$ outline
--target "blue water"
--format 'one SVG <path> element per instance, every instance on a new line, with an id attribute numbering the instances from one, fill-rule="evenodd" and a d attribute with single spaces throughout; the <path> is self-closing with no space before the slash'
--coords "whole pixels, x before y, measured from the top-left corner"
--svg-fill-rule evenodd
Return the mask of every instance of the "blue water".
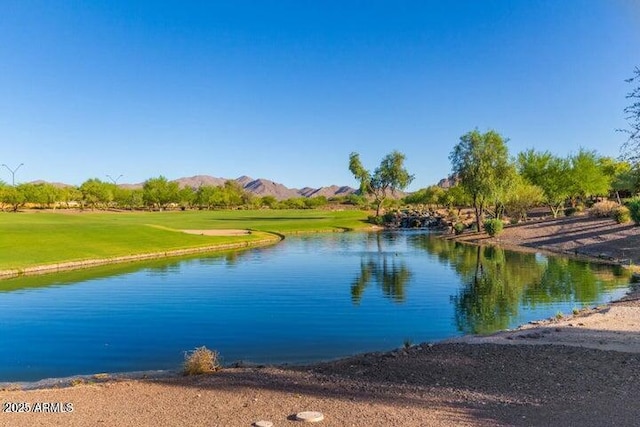
<path id="1" fill-rule="evenodd" d="M 361 352 L 393 349 L 407 342 L 433 341 L 469 333 L 486 333 L 620 297 L 626 290 L 628 279 L 621 270 L 559 258 L 459 245 L 420 232 L 338 233 L 288 238 L 276 246 L 193 259 L 176 260 L 97 271 L 92 278 L 85 272 L 34 278 L 21 278 L 0 282 L 0 381 L 24 381 L 89 373 L 179 368 L 186 351 L 203 345 L 219 351 L 225 363 L 242 360 L 258 363 L 300 363 L 331 359 Z"/>

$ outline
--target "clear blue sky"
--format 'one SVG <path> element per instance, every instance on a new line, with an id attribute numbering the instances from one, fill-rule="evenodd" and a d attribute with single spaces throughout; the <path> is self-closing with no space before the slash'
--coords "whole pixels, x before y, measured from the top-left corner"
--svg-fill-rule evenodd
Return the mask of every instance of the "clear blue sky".
<path id="1" fill-rule="evenodd" d="M 170 179 L 201 174 L 232 178 L 245 174 L 274 180 L 291 187 L 356 184 L 347 168 L 349 152 L 360 152 L 364 165 L 373 169 L 384 155 L 396 148 L 407 155 L 407 168 L 417 176 L 411 190 L 431 185 L 450 173 L 449 154 L 461 135 L 477 127 L 481 132 L 493 128 L 508 138 L 511 155 L 532 147 L 565 156 L 582 147 L 615 157 L 625 136 L 614 130 L 625 126 L 623 110 L 630 85 L 624 82 L 640 63 L 640 2 L 632 0 L 340 1 L 321 0 L 261 1 L 59 1 L 1 0 L 0 5 L 0 162 L 12 167 L 25 163 L 16 174 L 17 183 L 39 179 L 78 184 L 89 178 L 124 175 L 119 182 L 136 183 L 162 174 Z M 0 179 L 11 183 L 11 174 L 2 167 Z"/>

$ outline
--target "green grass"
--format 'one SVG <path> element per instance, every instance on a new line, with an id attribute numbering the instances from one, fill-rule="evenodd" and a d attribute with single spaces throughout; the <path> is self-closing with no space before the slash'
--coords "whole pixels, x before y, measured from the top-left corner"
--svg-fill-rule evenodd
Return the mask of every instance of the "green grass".
<path id="1" fill-rule="evenodd" d="M 38 211 L 0 214 L 0 270 L 16 269 L 62 262 L 161 252 L 174 250 L 264 239 L 268 235 L 261 232 L 289 233 L 355 229 L 366 228 L 366 213 L 358 211 L 347 211 L 335 212 L 311 210 L 292 210 L 288 211 L 207 211 L 95 213 L 91 212 L 71 213 Z M 253 234 L 240 236 L 204 236 L 181 233 L 183 229 L 253 229 Z"/>

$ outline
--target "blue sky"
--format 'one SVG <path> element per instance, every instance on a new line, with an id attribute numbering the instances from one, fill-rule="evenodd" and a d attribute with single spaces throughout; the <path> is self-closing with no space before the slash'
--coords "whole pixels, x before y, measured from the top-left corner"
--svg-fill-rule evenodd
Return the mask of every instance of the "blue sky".
<path id="1" fill-rule="evenodd" d="M 351 1 L 115 1 L 54 1 L 6 0 L 0 1 L 0 162 L 13 167 L 25 163 L 16 174 L 16 183 L 39 179 L 78 184 L 89 178 L 124 175 L 119 182 L 137 183 L 162 174 L 170 179 L 201 174 L 232 178 L 245 174 L 274 180 L 291 187 L 357 184 L 347 169 L 349 152 L 360 152 L 364 165 L 372 169 L 394 148 L 406 154 L 408 168 L 416 177 L 411 190 L 427 186 L 450 174 L 449 154 L 461 135 L 473 129 L 495 129 L 508 139 L 511 155 L 532 147 L 565 156 L 583 147 L 615 158 L 625 137 L 614 129 L 626 126 L 623 111 L 630 85 L 624 82 L 640 64 L 640 2 L 631 0 Z M 0 179 L 11 183 L 11 174 L 2 167 Z"/>

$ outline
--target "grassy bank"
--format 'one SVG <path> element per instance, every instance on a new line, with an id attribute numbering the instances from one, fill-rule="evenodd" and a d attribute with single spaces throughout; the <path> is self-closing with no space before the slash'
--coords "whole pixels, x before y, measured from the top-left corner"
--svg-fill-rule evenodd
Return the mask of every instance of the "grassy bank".
<path id="1" fill-rule="evenodd" d="M 112 213 L 96 212 L 47 212 L 41 211 L 0 214 L 0 270 L 11 270 L 58 263 L 110 258 L 215 246 L 264 240 L 271 233 L 289 233 L 359 229 L 366 228 L 366 213 L 358 211 L 335 212 L 308 210 L 272 211 L 215 211 L 127 212 Z M 236 236 L 214 236 L 187 234 L 180 230 L 208 230 L 212 229 L 252 229 L 252 234 Z"/>

